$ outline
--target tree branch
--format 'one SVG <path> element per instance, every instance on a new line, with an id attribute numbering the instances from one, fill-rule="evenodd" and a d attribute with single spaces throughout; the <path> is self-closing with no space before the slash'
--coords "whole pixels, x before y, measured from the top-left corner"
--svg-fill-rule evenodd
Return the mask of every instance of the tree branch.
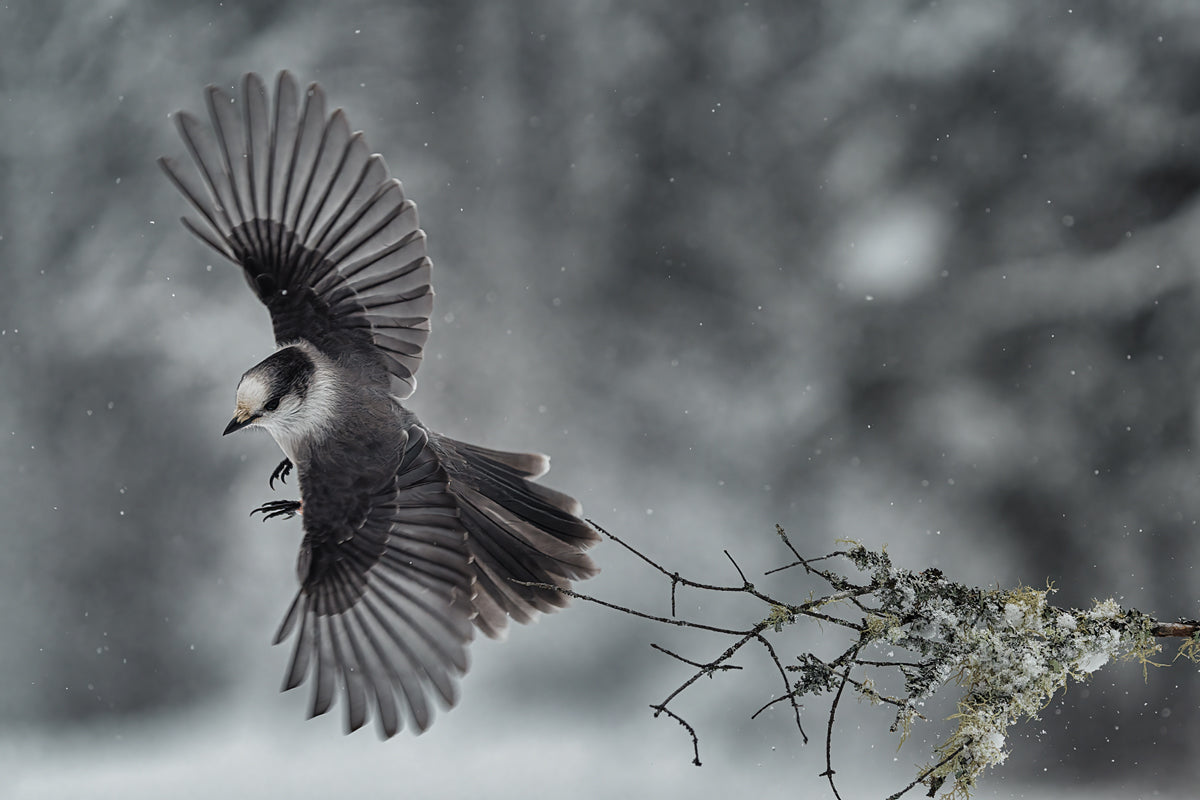
<path id="1" fill-rule="evenodd" d="M 655 643 L 650 647 L 695 670 L 652 709 L 677 721 L 692 738 L 693 764 L 700 766 L 699 734 L 672 706 L 701 677 L 742 668 L 728 662 L 751 641 L 761 643 L 783 684 L 783 691 L 753 711 L 752 720 L 777 703 L 789 701 L 802 743 L 809 742 L 802 723 L 802 697 L 832 693 L 826 727 L 825 772 L 834 799 L 842 798 L 834 779 L 832 736 L 840 703 L 848 685 L 873 705 L 891 705 L 895 710 L 891 729 L 905 741 L 915 720 L 929 721 L 916 710 L 939 689 L 959 692 L 955 726 L 934 750 L 934 763 L 886 800 L 897 799 L 918 784 L 926 785 L 932 798 L 948 783 L 952 794 L 966 797 L 984 770 L 1005 760 L 1007 727 L 1037 714 L 1071 681 L 1084 680 L 1110 660 L 1133 658 L 1145 663 L 1161 649 L 1158 638 L 1183 638 L 1178 655 L 1200 662 L 1200 620 L 1159 621 L 1107 599 L 1087 609 L 1059 608 L 1047 602 L 1052 589 L 978 589 L 951 581 L 938 569 L 915 571 L 895 567 L 886 551 L 873 551 L 857 544 L 812 559 L 801 556 L 779 525 L 776 533 L 794 560 L 765 572 L 769 575 L 797 567 L 829 588 L 825 594 L 797 603 L 784 602 L 757 589 L 729 551 L 723 551 L 743 583 L 739 586 L 707 584 L 681 576 L 589 520 L 596 529 L 671 582 L 670 617 L 637 610 L 554 585 L 513 581 L 521 585 L 542 588 L 653 622 L 714 633 L 732 639 L 725 649 L 709 661 L 689 659 Z M 717 626 L 675 616 L 678 589 L 746 595 L 759 602 L 766 617 L 748 618 L 745 628 Z M 803 650 L 786 666 L 767 635 L 804 621 L 834 625 L 848 640 L 846 649 L 830 661 Z M 904 676 L 904 692 L 894 698 L 875 690 L 875 675 Z M 857 573 L 855 580 L 835 570 L 839 562 Z"/>

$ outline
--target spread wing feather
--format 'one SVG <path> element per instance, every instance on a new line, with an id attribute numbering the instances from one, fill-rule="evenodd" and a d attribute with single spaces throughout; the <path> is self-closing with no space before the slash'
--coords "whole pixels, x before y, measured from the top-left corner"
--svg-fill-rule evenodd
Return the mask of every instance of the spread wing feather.
<path id="1" fill-rule="evenodd" d="M 183 110 L 175 115 L 177 127 L 196 170 L 194 175 L 167 157 L 158 162 L 197 214 L 196 218 L 182 218 L 186 227 L 211 248 L 242 267 L 249 286 L 270 311 L 277 343 L 305 338 L 319 347 L 352 347 L 366 354 L 394 395 L 405 399 L 412 393 L 428 333 L 432 308 L 431 267 L 414 203 L 405 197 L 401 183 L 391 177 L 382 157 L 370 151 L 361 133 L 353 133 L 341 109 L 327 115 L 325 95 L 315 83 L 302 95 L 291 73 L 279 74 L 273 104 L 260 76 L 246 75 L 240 103 L 217 86 L 207 89 L 208 124 Z"/>
<path id="2" fill-rule="evenodd" d="M 472 595 L 474 590 L 464 532 L 446 476 L 420 427 L 409 428 L 403 458 L 394 480 L 379 490 L 362 495 L 347 509 L 305 504 L 305 536 L 298 566 L 301 587 L 276 634 L 276 644 L 295 634 L 295 645 L 282 688 L 295 689 L 311 675 L 314 680 L 310 716 L 322 715 L 332 707 L 340 685 L 346 700 L 348 730 L 359 729 L 375 710 L 383 735 L 392 737 L 408 719 L 419 733 L 432 724 L 432 693 L 447 707 L 458 699 L 457 680 L 468 668 L 466 647 L 472 638 Z"/>

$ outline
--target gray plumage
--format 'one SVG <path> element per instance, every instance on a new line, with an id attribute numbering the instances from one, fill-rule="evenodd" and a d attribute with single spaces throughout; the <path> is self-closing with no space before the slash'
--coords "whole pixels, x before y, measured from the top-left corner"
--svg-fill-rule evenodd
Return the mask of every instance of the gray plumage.
<path id="1" fill-rule="evenodd" d="M 511 619 L 525 623 L 566 603 L 558 591 L 521 586 L 512 579 L 565 587 L 598 571 L 585 552 L 599 539 L 571 497 L 532 482 L 548 469 L 547 457 L 490 450 L 450 439 L 425 428 L 400 402 L 412 393 L 428 332 L 433 293 L 423 231 L 418 228 L 416 209 L 379 156 L 370 154 L 360 132 L 352 134 L 340 108 L 327 117 L 323 91 L 315 83 L 302 95 L 290 73 L 280 73 L 273 106 L 258 75 L 245 76 L 241 104 L 215 86 L 207 90 L 211 129 L 184 111 L 174 117 L 199 176 L 198 182 L 169 158 L 159 164 L 200 216 L 183 224 L 208 245 L 243 268 L 248 284 L 270 313 L 279 350 L 244 374 L 238 387 L 237 410 L 226 432 L 261 426 L 271 433 L 297 471 L 302 500 L 270 502 L 259 511 L 302 514 L 304 534 L 297 569 L 300 588 L 279 629 L 275 643 L 296 637 L 283 689 L 313 678 L 311 716 L 327 712 L 342 688 L 349 730 L 358 729 L 374 713 L 386 738 L 409 722 L 419 733 L 431 723 L 434 703 L 454 705 L 474 628 L 496 638 Z"/>

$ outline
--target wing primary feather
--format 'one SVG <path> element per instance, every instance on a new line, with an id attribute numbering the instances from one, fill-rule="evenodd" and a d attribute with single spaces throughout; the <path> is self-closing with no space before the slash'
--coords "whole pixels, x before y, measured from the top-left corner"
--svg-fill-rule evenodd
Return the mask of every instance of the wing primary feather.
<path id="1" fill-rule="evenodd" d="M 309 714 L 310 718 L 326 713 L 332 705 L 335 696 L 336 682 L 335 658 L 332 649 L 332 637 L 329 630 L 330 618 L 327 614 L 316 614 L 314 621 L 314 638 L 316 650 L 316 677 Z"/>
<path id="2" fill-rule="evenodd" d="M 298 196 L 294 198 L 289 195 L 291 211 L 284 223 L 290 231 L 298 231 L 300 218 L 317 166 L 323 146 L 325 133 L 324 116 L 324 94 L 316 83 L 309 85 L 297 132 L 296 147 L 293 153 L 292 169 L 289 174 L 289 182 L 298 176 L 294 174 L 298 163 L 306 163 L 307 167 Z M 289 251 L 282 263 L 293 264 L 296 260 L 296 249 L 302 246 L 301 237 L 295 236 L 290 244 Z M 301 158 L 302 148 L 316 147 L 313 158 Z"/>
<path id="3" fill-rule="evenodd" d="M 362 203 L 334 234 L 332 238 L 321 250 L 323 256 L 341 279 L 347 279 L 341 268 L 347 259 L 357 249 L 385 230 L 389 224 L 406 212 L 415 209 L 415 205 L 404 197 L 398 181 L 391 179 L 376 188 L 368 199 Z M 378 205 L 385 209 L 378 220 L 363 222 L 375 210 Z M 358 235 L 352 238 L 349 245 L 342 244 L 346 236 L 357 231 Z M 388 197 L 388 194 L 398 194 L 393 205 Z M 352 291 L 348 281 L 343 280 L 343 285 Z"/>
<path id="4" fill-rule="evenodd" d="M 331 228 L 336 224 L 357 191 L 357 182 L 345 196 L 334 210 L 328 214 L 322 226 L 315 236 L 311 236 L 311 229 L 321 217 L 328 199 L 339 179 L 356 144 L 362 142 L 362 134 L 360 132 L 352 134 L 342 149 L 342 152 L 309 219 L 308 225 L 302 235 L 307 250 L 301 270 L 307 276 L 326 256 L 328 250 L 323 244 L 323 240 Z M 341 110 L 335 111 L 335 119 L 340 123 L 336 130 L 349 129 Z M 360 181 L 365 178 L 365 170 L 360 170 Z M 336 120 L 331 119 L 327 132 Z M 315 276 L 311 282 L 316 283 Z"/>
<path id="5" fill-rule="evenodd" d="M 380 723 L 384 726 L 385 735 L 389 737 L 397 732 L 396 717 L 390 684 L 385 682 L 380 686 L 380 676 L 386 678 L 386 671 L 380 669 L 369 634 L 362 629 L 359 610 L 357 607 L 343 614 L 342 620 L 349 646 L 353 653 L 355 662 L 360 672 L 360 683 L 363 688 L 363 712 L 357 728 L 366 723 L 367 716 L 367 691 L 378 710 Z M 390 716 L 384 706 L 389 703 L 393 706 Z M 388 716 L 393 722 L 388 725 Z"/>
<path id="6" fill-rule="evenodd" d="M 320 151 L 312 166 L 312 178 L 317 181 L 314 187 L 310 181 L 310 187 L 316 191 L 312 206 L 302 213 L 302 228 L 298 228 L 300 240 L 307 246 L 311 239 L 311 233 L 321 215 L 330 192 L 337 177 L 337 167 L 345 153 L 345 145 L 338 142 L 344 136 L 349 138 L 349 128 L 342 109 L 337 109 L 325 124 L 322 134 Z M 330 166 L 330 160 L 338 158 L 337 163 Z M 329 175 L 317 174 L 327 169 L 329 170 Z"/>
<path id="7" fill-rule="evenodd" d="M 181 136 L 207 187 L 212 199 L 212 211 L 224 220 L 228 238 L 243 249 L 247 247 L 241 232 L 229 213 L 230 201 L 234 198 L 224 196 L 216 177 L 212 174 L 213 168 L 219 168 L 220 164 L 209 164 L 209 157 L 201 149 L 205 144 L 201 139 L 207 136 L 199 120 L 186 112 L 180 112 L 175 115 L 176 124 Z"/>
<path id="8" fill-rule="evenodd" d="M 471 639 L 471 627 L 464 619 L 460 625 L 451 612 L 454 592 L 461 587 L 461 576 L 456 576 L 459 580 L 455 582 L 415 580 L 412 572 L 417 570 L 414 565 L 402 575 L 424 591 L 417 592 L 402 581 L 393 562 L 392 569 L 375 570 L 376 579 L 387 589 L 403 598 L 425 614 L 437 627 L 461 643 Z M 452 663 L 462 672 L 466 672 L 465 650 L 445 649 L 444 642 L 425 627 L 420 627 L 418 632 L 447 662 Z M 379 598 L 400 617 L 405 613 L 393 600 L 381 592 Z M 430 596 L 446 601 L 441 609 L 432 603 Z"/>
<path id="9" fill-rule="evenodd" d="M 200 214 L 204 221 L 220 239 L 225 240 L 227 235 L 210 211 L 208 205 L 198 197 L 197 187 L 192 186 L 179 170 L 176 164 L 170 159 L 163 157 L 158 159 L 158 163 L 164 172 L 196 212 Z M 219 251 L 230 253 L 227 244 L 215 245 L 211 236 L 203 235 L 203 240 Z"/>
<path id="10" fill-rule="evenodd" d="M 445 608 L 439 609 L 431 606 L 418 595 L 397 582 L 389 581 L 388 588 L 414 607 L 420 610 L 431 621 L 460 643 L 470 640 L 470 625 L 464 625 L 461 631 L 454 625 L 449 613 L 452 609 L 451 598 L 446 597 Z M 405 616 L 409 625 L 441 660 L 452 665 L 461 672 L 465 672 L 467 668 L 465 651 L 461 646 L 456 650 L 446 647 L 446 643 L 424 625 L 420 625 L 406 615 L 398 601 L 381 592 L 378 598 L 396 615 Z M 443 698 L 452 703 L 453 696 L 443 693 Z"/>
<path id="11" fill-rule="evenodd" d="M 272 645 L 277 645 L 283 642 L 291 633 L 294 630 L 296 623 L 302 619 L 304 605 L 302 601 L 304 595 L 302 591 L 297 593 L 289 607 L 272 641 Z"/>
<path id="12" fill-rule="evenodd" d="M 268 114 L 266 108 L 265 88 L 260 77 L 254 73 L 248 73 L 244 76 L 243 83 L 246 169 L 251 214 L 257 229 L 260 220 L 265 220 L 265 205 L 260 203 L 264 182 L 259 173 L 265 166 L 260 164 L 262 154 L 268 147 L 266 140 L 269 135 L 266 130 Z M 269 258 L 270 252 L 269 231 L 259 230 L 263 256 Z"/>
<path id="13" fill-rule="evenodd" d="M 327 282 L 331 276 L 354 282 L 357 291 L 366 291 L 391 281 L 411 276 L 411 282 L 423 281 L 424 285 L 428 285 L 429 279 L 428 271 L 431 264 L 425 254 L 425 233 L 419 229 L 385 246 L 379 250 L 343 266 L 336 272 L 327 273 L 322 279 L 322 283 Z M 410 247 L 414 250 L 410 259 L 401 261 L 399 266 L 389 268 L 384 262 L 393 260 L 391 257 Z M 423 266 L 426 274 L 413 276 L 413 272 L 419 272 Z M 395 260 L 410 258 L 407 254 Z M 383 271 L 375 274 L 376 266 Z"/>
<path id="14" fill-rule="evenodd" d="M 299 633 L 282 689 L 286 691 L 297 687 L 302 683 L 308 671 L 310 659 L 312 655 L 312 637 L 313 617 L 310 610 L 308 596 L 301 591 L 302 599 L 298 598 L 302 604 Z"/>
<path id="15" fill-rule="evenodd" d="M 181 222 L 191 233 L 199 238 L 219 253 L 240 267 L 241 263 L 237 258 L 229 249 L 227 245 L 214 239 L 205 231 L 192 223 L 192 221 L 185 217 L 181 217 Z"/>
<path id="16" fill-rule="evenodd" d="M 420 663 L 404 640 L 387 622 L 370 598 L 364 598 L 364 607 L 371 615 L 376 624 L 387 637 L 400 659 L 388 659 L 385 663 L 389 674 L 401 690 L 415 726 L 419 732 L 427 730 L 430 720 L 430 714 L 424 692 L 416 676 L 425 670 L 420 669 Z M 407 668 L 402 669 L 396 662 L 402 658 Z"/>
<path id="17" fill-rule="evenodd" d="M 303 120 L 308 113 L 309 98 L 306 94 L 303 109 L 299 105 L 299 88 L 290 73 L 282 72 L 279 77 L 277 91 L 275 128 L 273 134 L 276 141 L 286 143 L 286 151 L 277 150 L 276 165 L 280 170 L 278 194 L 278 209 L 272 211 L 272 219 L 278 221 L 277 262 L 282 273 L 292 257 L 295 245 L 294 239 L 286 236 L 293 203 L 292 194 L 298 168 L 298 161 L 305 131 Z"/>
<path id="18" fill-rule="evenodd" d="M 407 213 L 415 210 L 415 203 L 404 197 L 400 182 L 394 178 L 379 188 L 354 216 L 345 223 L 329 244 L 329 260 L 336 264 L 341 264 L 394 221 Z M 365 227 L 359 235 L 343 243 L 363 218 L 387 197 L 391 193 L 398 193 L 397 203 L 379 220 Z"/>
<path id="19" fill-rule="evenodd" d="M 238 226 L 246 230 L 247 236 L 256 239 L 255 232 L 246 224 L 249 220 L 238 182 L 238 174 L 234 167 L 230 149 L 230 140 L 241 140 L 240 136 L 235 137 L 228 128 L 241 127 L 236 112 L 230 115 L 230 110 L 233 106 L 232 99 L 217 86 L 209 86 L 206 94 L 211 123 L 217 135 L 217 142 L 223 162 L 225 178 L 228 182 L 238 218 Z M 256 241 L 251 240 L 249 250 L 261 252 L 261 245 Z"/>
<path id="20" fill-rule="evenodd" d="M 357 730 L 365 724 L 367 716 L 366 692 L 360 665 L 352 644 L 352 639 L 346 628 L 346 618 L 341 615 L 331 618 L 332 637 L 334 656 L 339 665 L 344 683 L 347 709 L 346 722 L 347 733 Z"/>
<path id="21" fill-rule="evenodd" d="M 274 220 L 275 176 L 280 109 L 286 70 L 280 72 L 276 84 L 276 92 L 271 108 L 271 118 L 268 122 L 265 188 L 265 211 L 267 219 Z M 278 225 L 268 225 L 269 258 L 277 264 L 281 254 L 281 231 Z"/>
<path id="22" fill-rule="evenodd" d="M 374 633 L 364 621 L 362 605 L 358 605 L 349 613 L 360 634 L 354 641 L 361 642 L 362 657 L 359 662 L 366 664 L 367 673 L 379 714 L 379 721 L 385 736 L 389 738 L 397 733 L 401 727 L 400 719 L 392 686 L 385 664 L 386 656 Z"/>
<path id="23" fill-rule="evenodd" d="M 325 246 L 325 239 L 343 216 L 365 182 L 368 176 L 373 170 L 372 163 L 368 157 L 357 171 L 351 184 L 343 193 L 343 197 L 335 209 L 331 212 L 309 246 L 315 251 L 326 252 L 330 249 Z M 351 156 L 354 151 L 365 152 L 366 148 L 362 132 L 354 132 L 347 144 L 335 173 L 341 177 Z"/>
<path id="24" fill-rule="evenodd" d="M 327 696 L 323 698 L 323 707 L 315 704 L 314 711 L 324 713 L 331 707 L 336 697 L 337 678 L 340 677 L 346 699 L 347 714 L 346 721 L 348 732 L 361 727 L 365 720 L 365 698 L 360 670 L 344 628 L 344 611 L 352 606 L 357 600 L 347 591 L 354 582 L 342 561 L 334 564 L 331 577 L 324 587 L 323 594 L 327 597 L 326 608 L 319 610 L 319 621 L 323 626 L 329 664 L 328 672 L 333 676 L 327 683 L 329 690 Z"/>
<path id="25" fill-rule="evenodd" d="M 338 604 L 344 610 L 333 618 L 333 626 L 336 632 L 334 643 L 335 655 L 341 665 L 346 686 L 347 702 L 347 724 L 348 732 L 356 730 L 366 723 L 367 716 L 366 686 L 370 683 L 370 676 L 358 644 L 356 635 L 351 629 L 350 622 L 354 619 L 353 608 L 357 600 L 350 595 L 347 589 L 348 581 L 342 579 L 334 588 Z"/>

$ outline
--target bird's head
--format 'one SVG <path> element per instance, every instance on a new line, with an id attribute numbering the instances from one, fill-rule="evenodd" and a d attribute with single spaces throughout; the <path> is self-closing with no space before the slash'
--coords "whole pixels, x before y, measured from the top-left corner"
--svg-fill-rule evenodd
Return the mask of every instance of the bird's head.
<path id="1" fill-rule="evenodd" d="M 303 348 L 294 345 L 281 348 L 245 373 L 237 388 L 235 414 L 223 433 L 228 434 L 247 427 L 263 427 L 278 441 L 295 438 L 311 425 L 312 409 L 308 408 L 316 367 L 314 360 Z"/>

